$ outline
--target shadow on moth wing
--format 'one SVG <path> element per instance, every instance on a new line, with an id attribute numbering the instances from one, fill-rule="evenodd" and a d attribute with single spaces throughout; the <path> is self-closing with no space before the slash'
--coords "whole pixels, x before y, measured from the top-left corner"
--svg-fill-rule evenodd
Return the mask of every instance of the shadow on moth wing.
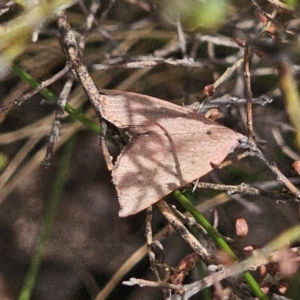
<path id="1" fill-rule="evenodd" d="M 119 198 L 120 208 L 119 216 L 124 217 L 134 214 L 148 207 L 173 191 L 208 173 L 212 168 L 212 164 L 220 164 L 230 151 L 238 145 L 238 140 L 243 136 L 236 132 L 187 109 L 162 100 L 144 95 L 118 91 L 106 91 L 102 92 L 101 110 L 102 116 L 117 127 L 127 128 L 132 138 L 128 144 L 117 158 L 112 174 Z"/>

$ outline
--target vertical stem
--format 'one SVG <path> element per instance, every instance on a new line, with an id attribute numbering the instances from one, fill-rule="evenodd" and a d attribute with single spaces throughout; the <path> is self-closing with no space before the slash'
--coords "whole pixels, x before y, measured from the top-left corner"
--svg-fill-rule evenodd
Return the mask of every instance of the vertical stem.
<path id="1" fill-rule="evenodd" d="M 252 100 L 251 81 L 250 77 L 249 58 L 249 47 L 247 43 L 246 44 L 244 48 L 244 76 L 245 80 L 246 96 L 247 101 L 246 105 L 247 109 L 247 125 L 248 137 L 250 141 L 254 142 L 253 125 L 253 119 Z"/>

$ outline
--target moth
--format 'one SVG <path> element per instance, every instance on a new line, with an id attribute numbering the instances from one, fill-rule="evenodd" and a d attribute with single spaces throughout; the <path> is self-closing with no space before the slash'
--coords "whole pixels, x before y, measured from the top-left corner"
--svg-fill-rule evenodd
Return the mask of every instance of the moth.
<path id="1" fill-rule="evenodd" d="M 128 145 L 126 145 L 117 158 L 112 171 L 113 182 L 116 188 L 120 205 L 119 216 L 124 217 L 140 212 L 175 190 L 186 185 L 211 171 L 212 165 L 221 163 L 230 151 L 236 147 L 243 136 L 235 131 L 210 120 L 205 117 L 190 110 L 160 99 L 144 95 L 128 92 L 109 90 L 100 90 L 101 98 L 99 106 L 102 117 L 119 128 L 125 128 L 130 138 Z"/>

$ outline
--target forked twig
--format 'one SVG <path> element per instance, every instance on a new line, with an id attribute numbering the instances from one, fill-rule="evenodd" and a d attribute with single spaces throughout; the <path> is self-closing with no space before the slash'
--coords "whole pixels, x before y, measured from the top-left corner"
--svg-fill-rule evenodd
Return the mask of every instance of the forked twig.
<path id="1" fill-rule="evenodd" d="M 244 139 L 240 141 L 242 146 L 243 147 L 248 148 L 250 152 L 250 154 L 255 156 L 262 160 L 265 164 L 276 176 L 277 180 L 281 181 L 292 193 L 296 196 L 297 200 L 300 200 L 300 193 L 296 186 L 279 170 L 275 162 L 272 162 L 267 159 L 260 150 L 255 143 L 251 142 L 249 139 L 245 138 Z"/>
<path id="2" fill-rule="evenodd" d="M 88 70 L 82 61 L 82 57 L 77 43 L 74 34 L 73 34 L 69 23 L 68 23 L 66 15 L 64 11 L 60 11 L 58 14 L 57 21 L 59 31 L 61 35 L 62 41 L 66 51 L 67 55 L 72 67 L 73 68 L 81 83 L 83 88 L 92 104 L 94 108 L 99 119 L 101 118 L 100 111 L 100 104 L 99 106 L 101 96 L 98 90 L 89 74 Z"/>
<path id="3" fill-rule="evenodd" d="M 54 145 L 57 140 L 59 139 L 61 122 L 64 116 L 64 109 L 73 84 L 73 80 L 69 79 L 65 84 L 63 89 L 57 101 L 58 107 L 55 112 L 55 116 L 51 130 L 50 134 L 49 134 L 46 153 L 45 157 L 43 161 L 44 166 L 47 168 L 50 166 L 52 159 L 54 149 Z"/>
<path id="4" fill-rule="evenodd" d="M 227 107 L 242 105 L 246 104 L 247 100 L 248 99 L 234 97 L 227 95 L 209 101 L 204 103 L 195 102 L 189 105 L 184 106 L 194 111 L 202 112 L 202 113 L 212 108 Z M 252 98 L 252 102 L 253 104 L 257 104 L 263 106 L 267 104 L 272 103 L 273 99 L 268 97 L 264 95 L 263 95 L 256 98 Z"/>
<path id="5" fill-rule="evenodd" d="M 175 229 L 188 244 L 202 259 L 202 260 L 208 264 L 210 264 L 214 263 L 213 259 L 211 255 L 204 246 L 202 246 L 198 240 L 194 237 L 182 223 L 174 214 L 164 200 L 160 200 L 160 201 L 156 203 L 157 206 L 161 212 L 174 229 Z"/>
<path id="6" fill-rule="evenodd" d="M 300 239 L 299 233 L 300 229 L 300 225 L 297 225 L 282 234 L 263 248 L 259 250 L 254 251 L 252 255 L 247 259 L 239 263 L 235 263 L 229 267 L 228 267 L 201 280 L 188 285 L 182 286 L 185 293 L 183 296 L 174 294 L 171 300 L 186 300 L 203 289 L 212 285 L 216 282 L 218 282 L 226 278 L 243 272 L 247 270 L 256 270 L 259 266 L 273 262 L 279 261 L 281 258 L 281 254 L 279 250 Z M 297 248 L 293 250 L 295 253 L 299 253 Z"/>

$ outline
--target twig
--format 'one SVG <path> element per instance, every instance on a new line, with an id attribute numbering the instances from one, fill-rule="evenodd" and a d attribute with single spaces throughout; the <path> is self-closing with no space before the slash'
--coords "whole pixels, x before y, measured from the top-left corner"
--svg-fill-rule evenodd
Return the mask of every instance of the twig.
<path id="1" fill-rule="evenodd" d="M 251 82 L 250 78 L 249 57 L 249 53 L 250 49 L 247 43 L 246 44 L 244 48 L 244 75 L 245 83 L 246 95 L 247 103 L 246 101 L 247 113 L 247 125 L 248 137 L 252 143 L 254 141 L 253 124 L 252 100 Z"/>
<path id="2" fill-rule="evenodd" d="M 178 38 L 182 54 L 182 55 L 185 59 L 187 58 L 187 54 L 186 52 L 187 48 L 186 43 L 186 39 L 181 23 L 179 19 L 177 21 L 177 30 Z"/>
<path id="3" fill-rule="evenodd" d="M 187 226 L 196 228 L 199 231 L 206 234 L 206 232 L 202 226 L 196 222 L 195 218 L 191 216 L 192 217 L 189 217 L 185 215 L 178 210 L 177 209 L 174 205 L 170 206 L 170 207 L 177 218 L 178 218 Z"/>
<path id="4" fill-rule="evenodd" d="M 271 191 L 262 190 L 249 186 L 248 184 L 242 183 L 238 185 L 230 185 L 218 184 L 202 182 L 198 182 L 197 187 L 201 189 L 208 189 L 220 191 L 225 191 L 230 195 L 237 193 L 239 194 L 254 195 L 270 196 L 269 197 L 275 196 L 276 193 Z"/>
<path id="5" fill-rule="evenodd" d="M 231 266 L 209 276 L 201 280 L 188 285 L 182 286 L 185 293 L 182 297 L 177 295 L 173 295 L 172 300 L 186 300 L 203 289 L 212 285 L 216 282 L 218 282 L 226 278 L 243 272 L 247 270 L 256 270 L 259 266 L 273 262 L 279 261 L 281 259 L 281 254 L 279 250 L 285 247 L 290 244 L 295 242 L 300 239 L 299 234 L 300 229 L 300 225 L 297 225 L 282 234 L 277 238 L 268 244 L 263 248 L 259 250 L 254 251 L 252 255 L 247 259 L 239 263 L 236 263 Z M 295 249 L 294 252 L 298 252 Z"/>
<path id="6" fill-rule="evenodd" d="M 60 71 L 56 74 L 50 78 L 43 82 L 37 87 L 33 90 L 27 93 L 21 97 L 1 107 L 0 108 L 0 113 L 6 110 L 15 105 L 18 106 L 19 106 L 36 94 L 40 92 L 43 89 L 47 87 L 59 79 L 71 70 L 71 66 L 68 62 L 65 67 Z"/>
<path id="7" fill-rule="evenodd" d="M 214 90 L 226 80 L 230 79 L 229 78 L 244 61 L 244 58 L 240 58 L 239 60 L 235 62 L 232 66 L 228 67 L 224 73 L 212 84 Z"/>
<path id="8" fill-rule="evenodd" d="M 226 36 L 217 35 L 213 36 L 209 35 L 203 35 L 202 33 L 200 34 L 196 34 L 195 39 L 201 42 L 208 42 L 212 43 L 216 45 L 219 45 L 227 47 L 235 48 L 239 48 L 238 44 L 232 40 L 233 39 Z"/>
<path id="9" fill-rule="evenodd" d="M 164 289 L 180 290 L 182 289 L 182 285 L 178 285 L 162 282 L 157 282 L 140 279 L 134 278 L 130 278 L 130 280 L 128 281 L 123 281 L 122 283 L 129 286 L 138 285 L 142 287 L 146 286 L 148 287 L 152 287 Z"/>
<path id="10" fill-rule="evenodd" d="M 203 247 L 200 243 L 187 229 L 178 218 L 174 215 L 172 211 L 166 203 L 166 202 L 162 200 L 156 203 L 156 204 L 159 209 L 164 216 L 171 225 L 181 236 L 188 244 L 202 259 L 205 263 L 210 264 L 214 263 L 212 257 L 205 247 Z"/>
<path id="11" fill-rule="evenodd" d="M 185 106 L 185 107 L 190 109 L 194 111 L 204 112 L 212 108 L 226 107 L 242 105 L 246 104 L 247 100 L 246 99 L 229 96 L 228 95 L 224 97 L 217 98 L 206 103 L 203 103 L 195 102 L 192 104 Z M 268 97 L 264 95 L 261 96 L 256 98 L 252 98 L 252 103 L 255 104 L 261 105 L 263 106 L 267 104 L 272 103 L 273 99 Z"/>
<path id="12" fill-rule="evenodd" d="M 0 189 L 4 194 L 4 187 L 11 178 L 18 168 L 22 163 L 25 159 L 28 154 L 28 152 L 36 146 L 40 140 L 40 137 L 33 137 L 30 139 L 28 139 L 24 145 L 19 150 L 14 157 L 10 159 L 10 161 L 8 165 L 2 173 L 0 177 Z M 0 197 L 0 202 L 1 204 L 2 200 Z"/>
<path id="13" fill-rule="evenodd" d="M 50 134 L 49 134 L 46 153 L 45 157 L 43 161 L 44 166 L 47 168 L 50 166 L 52 159 L 54 149 L 54 145 L 57 140 L 59 139 L 61 122 L 64 116 L 64 109 L 73 84 L 73 79 L 69 79 L 65 84 L 63 89 L 58 99 L 57 103 L 59 107 L 57 108 L 55 112 L 55 116 Z"/>
<path id="14" fill-rule="evenodd" d="M 87 95 L 89 100 L 92 105 L 99 120 L 101 124 L 102 128 L 106 128 L 104 121 L 101 116 L 101 106 L 100 104 L 102 99 L 100 94 L 97 88 L 88 72 L 87 68 L 83 63 L 81 54 L 77 43 L 75 37 L 67 20 L 66 14 L 62 11 L 58 13 L 57 21 L 62 40 L 70 62 L 73 68 L 81 83 L 84 90 Z M 108 169 L 112 169 L 112 164 L 111 159 L 104 139 L 106 131 L 105 133 L 105 129 L 103 133 L 101 130 L 101 143 L 102 149 L 104 156 Z"/>
<path id="15" fill-rule="evenodd" d="M 91 28 L 95 20 L 95 16 L 100 6 L 99 0 L 93 0 L 91 4 L 89 9 L 88 14 L 86 17 L 86 21 L 84 25 L 83 24 L 84 32 L 85 33 L 87 33 Z M 78 44 L 80 49 L 82 50 L 85 48 L 86 40 L 86 35 L 81 33 L 79 42 Z"/>
<path id="16" fill-rule="evenodd" d="M 198 223 L 196 221 L 194 217 L 193 216 L 189 216 L 189 217 L 184 214 L 183 214 L 173 205 L 170 207 L 175 215 L 186 225 L 190 227 L 192 227 L 196 229 L 201 233 L 205 234 L 206 235 L 207 233 L 203 227 Z M 206 241 L 209 245 L 210 252 L 212 252 L 212 249 L 216 250 L 216 246 L 211 241 L 211 239 L 207 239 L 207 241 Z M 222 238 L 228 242 L 232 242 L 232 239 L 228 237 L 222 236 Z"/>
<path id="17" fill-rule="evenodd" d="M 256 144 L 251 142 L 249 139 L 245 138 L 244 139 L 240 141 L 242 146 L 249 149 L 251 154 L 254 155 L 263 161 L 266 165 L 276 176 L 277 180 L 278 180 L 285 184 L 285 185 L 296 197 L 298 201 L 300 198 L 300 193 L 296 186 L 279 170 L 275 162 L 270 162 L 263 154 L 256 145 Z"/>
<path id="18" fill-rule="evenodd" d="M 147 244 L 148 255 L 151 267 L 158 281 L 160 282 L 162 281 L 161 278 L 156 262 L 157 261 L 155 253 L 153 250 L 152 227 L 152 206 L 151 206 L 147 209 L 146 214 L 146 229 L 145 233 Z M 159 245 L 162 251 L 163 250 L 161 244 L 159 244 Z M 163 261 L 160 261 L 160 263 L 163 263 Z"/>
<path id="19" fill-rule="evenodd" d="M 154 56 L 157 57 L 165 57 L 176 51 L 180 50 L 180 44 L 176 35 L 170 42 L 165 45 L 161 48 L 157 50 L 154 51 Z"/>
<path id="20" fill-rule="evenodd" d="M 281 134 L 280 133 L 278 128 L 273 126 L 272 131 L 273 136 L 277 143 L 280 147 L 281 151 L 291 158 L 291 159 L 296 160 L 300 160 L 300 158 L 299 154 L 294 151 L 289 147 L 287 145 L 284 141 Z"/>
<path id="21" fill-rule="evenodd" d="M 60 11 L 57 15 L 57 22 L 59 31 L 61 35 L 62 41 L 70 62 L 83 87 L 83 88 L 96 112 L 97 116 L 101 119 L 100 108 L 100 103 L 101 97 L 98 90 L 89 74 L 87 69 L 85 65 L 83 64 L 81 54 L 77 43 L 74 34 L 73 34 L 69 23 L 68 23 L 66 15 L 64 11 Z"/>
<path id="22" fill-rule="evenodd" d="M 290 10 L 288 11 L 292 10 L 292 7 L 290 7 L 287 5 L 278 0 L 267 0 L 268 2 L 272 4 L 278 8 L 279 8 L 286 10 Z"/>
<path id="23" fill-rule="evenodd" d="M 268 21 L 274 22 L 274 16 L 271 15 L 265 12 L 262 8 L 255 0 L 251 0 L 251 1 L 254 6 L 258 11 L 260 13 L 268 19 Z"/>
<path id="24" fill-rule="evenodd" d="M 155 57 L 147 57 L 147 60 L 138 61 L 134 61 L 125 63 L 115 63 L 110 65 L 98 64 L 94 64 L 93 67 L 96 70 L 104 70 L 118 68 L 140 68 L 151 67 L 163 64 L 168 64 L 174 66 L 182 66 L 201 67 L 204 65 L 203 64 L 199 62 L 195 62 L 191 59 L 171 59 L 173 58 L 163 59 Z"/>

